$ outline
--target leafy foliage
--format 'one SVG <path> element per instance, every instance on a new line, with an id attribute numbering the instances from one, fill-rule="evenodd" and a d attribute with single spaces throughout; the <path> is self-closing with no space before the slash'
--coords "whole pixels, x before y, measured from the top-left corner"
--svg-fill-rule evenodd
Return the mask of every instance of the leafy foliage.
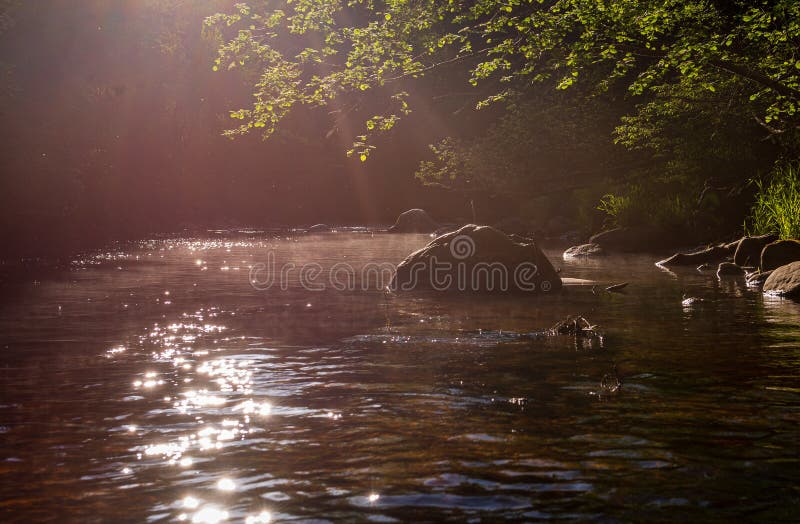
<path id="1" fill-rule="evenodd" d="M 734 81 L 739 91 L 737 100 L 771 133 L 778 134 L 797 127 L 800 96 L 800 59 L 795 55 L 800 42 L 800 4 L 794 0 L 717 2 L 709 0 L 640 0 L 636 1 L 582 0 L 451 0 L 447 2 L 395 0 L 292 0 L 238 4 L 235 12 L 210 16 L 205 25 L 221 41 L 214 69 L 245 68 L 254 80 L 253 104 L 230 114 L 243 122 L 228 132 L 231 136 L 259 128 L 267 137 L 296 105 L 328 106 L 343 112 L 361 92 L 376 91 L 387 98 L 386 111 L 368 120 L 385 122 L 383 126 L 368 127 L 351 152 L 363 159 L 369 154 L 368 137 L 388 130 L 411 109 L 405 100 L 404 80 L 420 77 L 456 62 L 469 65 L 465 80 L 474 85 L 488 82 L 493 87 L 477 106 L 508 99 L 529 89 L 532 81 L 550 80 L 561 90 L 584 82 L 600 92 L 621 81 L 633 95 L 662 92 L 675 84 L 692 93 L 715 93 L 728 81 Z"/>

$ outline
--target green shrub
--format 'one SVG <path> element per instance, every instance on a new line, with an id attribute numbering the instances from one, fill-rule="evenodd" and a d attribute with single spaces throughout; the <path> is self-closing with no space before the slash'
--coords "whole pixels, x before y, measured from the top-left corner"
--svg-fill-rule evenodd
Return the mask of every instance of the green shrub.
<path id="1" fill-rule="evenodd" d="M 757 190 L 756 198 L 749 217 L 745 222 L 744 228 L 747 235 L 757 235 L 769 233 L 778 233 L 782 239 L 800 238 L 800 163 L 795 162 L 778 165 L 770 177 L 768 186 L 763 180 L 754 180 Z"/>
<path id="2" fill-rule="evenodd" d="M 630 217 L 635 214 L 630 197 L 626 196 L 611 194 L 605 194 L 602 198 L 596 208 L 606 214 L 605 227 L 621 227 L 627 225 L 631 221 Z"/>
<path id="3" fill-rule="evenodd" d="M 660 188 L 645 190 L 643 186 L 633 185 L 628 188 L 625 194 L 607 194 L 601 199 L 597 208 L 606 214 L 605 227 L 652 226 L 658 228 L 675 228 L 689 225 L 693 219 L 693 208 L 686 203 L 690 200 L 682 195 L 669 193 Z"/>

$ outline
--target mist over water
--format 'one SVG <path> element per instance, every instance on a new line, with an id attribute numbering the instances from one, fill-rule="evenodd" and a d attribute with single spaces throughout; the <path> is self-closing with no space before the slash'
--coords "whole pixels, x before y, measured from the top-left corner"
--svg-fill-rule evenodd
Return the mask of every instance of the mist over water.
<path id="1" fill-rule="evenodd" d="M 338 262 L 359 270 L 372 261 L 395 264 L 430 240 L 426 235 L 389 235 L 360 231 L 319 235 L 247 236 L 152 241 L 82 258 L 53 277 L 24 283 L 0 303 L 0 514 L 4 521 L 192 522 L 489 521 L 497 520 L 728 521 L 738 517 L 773 522 L 797 520 L 800 473 L 800 306 L 749 291 L 741 279 L 718 280 L 712 272 L 660 270 L 647 255 L 563 261 L 557 248 L 546 252 L 565 277 L 595 281 L 597 285 L 573 285 L 558 293 L 527 296 L 385 293 L 377 280 L 365 288 L 309 290 L 293 271 L 283 285 L 259 291 L 250 284 L 250 269 L 272 253 L 278 266 L 320 264 L 324 275 Z M 602 342 L 589 344 L 570 336 L 543 336 L 543 332 L 568 315 L 586 316 L 604 335 Z M 623 387 L 614 392 L 602 385 L 615 366 Z M 629 281 L 623 293 L 605 293 L 604 286 Z M 704 299 L 684 308 L 684 295 Z"/>

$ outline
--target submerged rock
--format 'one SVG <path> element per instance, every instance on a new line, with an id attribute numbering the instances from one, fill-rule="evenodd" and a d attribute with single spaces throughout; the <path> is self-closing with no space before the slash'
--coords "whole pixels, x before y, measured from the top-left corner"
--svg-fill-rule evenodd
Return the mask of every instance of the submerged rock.
<path id="1" fill-rule="evenodd" d="M 710 247 L 706 249 L 689 253 L 677 253 L 666 259 L 657 262 L 658 265 L 665 266 L 669 266 L 686 265 L 697 266 L 705 263 L 721 261 L 730 256 L 730 251 L 725 245 L 721 244 Z"/>
<path id="2" fill-rule="evenodd" d="M 761 235 L 763 236 L 744 237 L 739 241 L 734 254 L 734 263 L 740 266 L 758 266 L 760 262 L 761 252 L 766 245 L 778 240 L 778 236 L 774 234 Z"/>
<path id="3" fill-rule="evenodd" d="M 724 262 L 719 264 L 718 268 L 716 273 L 718 277 L 725 276 L 740 276 L 745 274 L 745 270 L 739 266 L 731 262 Z"/>
<path id="4" fill-rule="evenodd" d="M 696 297 L 687 297 L 684 295 L 681 303 L 684 308 L 691 308 L 696 306 L 705 301 L 704 299 Z"/>
<path id="5" fill-rule="evenodd" d="M 766 293 L 775 294 L 795 298 L 800 298 L 800 260 L 777 268 L 771 273 L 764 283 L 763 290 Z"/>
<path id="6" fill-rule="evenodd" d="M 568 248 L 563 254 L 563 259 L 571 258 L 586 257 L 603 256 L 606 254 L 602 247 L 597 244 L 583 244 Z"/>
<path id="7" fill-rule="evenodd" d="M 606 373 L 602 378 L 600 384 L 601 390 L 607 393 L 617 393 L 622 386 L 622 381 L 619 375 L 617 365 L 615 362 L 611 373 Z"/>
<path id="8" fill-rule="evenodd" d="M 585 318 L 581 316 L 568 317 L 560 321 L 550 328 L 547 333 L 552 336 L 559 335 L 570 335 L 580 337 L 599 337 L 603 336 L 596 330 L 597 326 L 593 325 Z"/>
<path id="9" fill-rule="evenodd" d="M 563 284 L 554 267 L 533 240 L 515 236 L 510 236 L 490 226 L 479 226 L 470 224 L 435 239 L 423 248 L 411 254 L 399 264 L 390 285 L 391 289 L 398 291 L 424 289 L 441 291 L 494 292 L 512 291 L 521 292 L 548 292 L 560 289 Z"/>
<path id="10" fill-rule="evenodd" d="M 325 224 L 315 224 L 307 229 L 306 232 L 309 233 L 319 233 L 330 232 L 332 228 L 329 225 Z"/>
<path id="11" fill-rule="evenodd" d="M 780 240 L 766 245 L 763 249 L 760 256 L 760 269 L 763 271 L 769 271 L 796 261 L 800 261 L 800 242 L 793 240 Z"/>
<path id="12" fill-rule="evenodd" d="M 423 209 L 411 209 L 402 213 L 397 219 L 394 225 L 388 231 L 392 233 L 432 233 L 439 229 L 440 225 L 433 220 Z"/>
<path id="13" fill-rule="evenodd" d="M 576 316 L 572 317 L 568 317 L 556 324 L 544 333 L 550 336 L 559 336 L 564 335 L 574 337 L 575 350 L 585 350 L 602 349 L 604 344 L 604 337 L 598 330 L 596 325 L 591 324 L 588 320 L 581 316 Z"/>

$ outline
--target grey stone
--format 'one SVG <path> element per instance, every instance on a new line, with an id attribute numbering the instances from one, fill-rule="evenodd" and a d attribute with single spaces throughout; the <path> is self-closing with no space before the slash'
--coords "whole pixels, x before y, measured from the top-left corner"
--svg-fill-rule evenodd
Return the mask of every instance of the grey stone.
<path id="1" fill-rule="evenodd" d="M 402 213 L 397 219 L 394 225 L 388 231 L 392 233 L 433 233 L 441 226 L 433 220 L 423 209 L 411 209 Z"/>
<path id="2" fill-rule="evenodd" d="M 718 268 L 716 273 L 718 277 L 723 276 L 741 276 L 745 274 L 745 270 L 739 266 L 731 262 L 724 262 L 719 264 Z"/>
<path id="3" fill-rule="evenodd" d="M 764 284 L 763 289 L 764 293 L 776 294 L 796 298 L 800 297 L 800 260 L 777 268 L 769 275 Z"/>

